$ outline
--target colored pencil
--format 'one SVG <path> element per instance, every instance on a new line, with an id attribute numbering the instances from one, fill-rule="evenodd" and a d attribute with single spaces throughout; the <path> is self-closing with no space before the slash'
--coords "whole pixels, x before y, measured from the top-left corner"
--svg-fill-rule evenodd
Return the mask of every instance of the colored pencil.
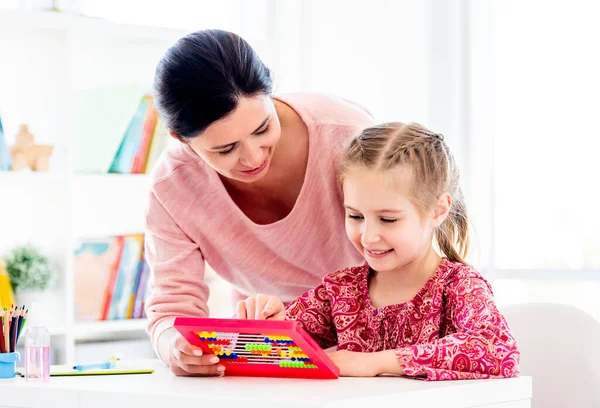
<path id="1" fill-rule="evenodd" d="M 6 309 L 4 308 L 0 313 L 0 353 L 4 353 L 6 352 L 5 348 L 4 335 L 4 317 Z"/>
<path id="2" fill-rule="evenodd" d="M 25 306 L 11 305 L 10 309 L 5 308 L 0 311 L 0 353 L 16 352 L 18 341 L 27 320 L 28 310 L 25 310 Z"/>
<path id="3" fill-rule="evenodd" d="M 19 337 L 20 337 L 22 331 L 24 326 L 25 326 L 27 319 L 28 314 L 28 310 L 27 308 L 23 314 L 23 319 L 21 324 L 19 328 L 18 338 Z"/>
<path id="4" fill-rule="evenodd" d="M 14 311 L 12 307 L 10 312 L 9 319 L 9 332 L 7 338 L 8 336 L 8 348 L 7 348 L 9 352 L 13 352 L 13 337 L 15 321 L 14 316 L 15 311 Z"/>
<path id="5" fill-rule="evenodd" d="M 24 306 L 22 306 L 22 307 L 19 314 L 18 320 L 18 324 L 16 332 L 16 342 L 17 344 L 22 330 L 22 329 L 24 314 Z"/>
<path id="6" fill-rule="evenodd" d="M 15 310 L 12 320 L 13 321 L 11 335 L 11 352 L 15 352 L 16 350 L 17 338 L 18 330 L 18 316 L 20 312 L 21 311 Z"/>
<path id="7" fill-rule="evenodd" d="M 8 310 L 6 313 L 5 311 L 4 322 L 4 340 L 5 352 L 9 352 L 10 349 L 9 344 L 10 322 L 9 324 L 10 318 L 10 313 Z"/>

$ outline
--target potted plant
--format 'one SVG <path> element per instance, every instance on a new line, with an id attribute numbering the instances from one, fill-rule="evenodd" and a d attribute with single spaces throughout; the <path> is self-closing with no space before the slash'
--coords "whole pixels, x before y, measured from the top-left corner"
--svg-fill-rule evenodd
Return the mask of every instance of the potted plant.
<path id="1" fill-rule="evenodd" d="M 21 305 L 31 306 L 34 302 L 38 303 L 44 303 L 45 295 L 46 290 L 51 287 L 55 277 L 55 272 L 46 257 L 32 245 L 23 245 L 15 248 L 9 252 L 5 259 L 6 270 L 15 293 L 17 303 Z"/>

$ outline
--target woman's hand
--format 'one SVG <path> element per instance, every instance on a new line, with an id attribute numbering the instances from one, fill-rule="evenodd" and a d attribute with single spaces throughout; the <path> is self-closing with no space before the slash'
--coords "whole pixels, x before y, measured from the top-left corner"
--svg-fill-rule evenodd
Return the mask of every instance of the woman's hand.
<path id="1" fill-rule="evenodd" d="M 339 350 L 328 353 L 328 355 L 332 360 L 336 366 L 340 368 L 340 375 L 352 377 L 373 377 L 383 373 L 387 373 L 400 375 L 404 374 L 402 369 L 398 363 L 394 350 L 389 350 L 378 352 L 354 352 L 346 350 Z"/>
<path id="2" fill-rule="evenodd" d="M 249 297 L 245 300 L 237 302 L 236 310 L 237 318 L 241 319 L 260 320 L 272 319 L 277 320 L 285 320 L 285 307 L 282 301 L 275 296 L 259 294 L 259 295 Z"/>
<path id="3" fill-rule="evenodd" d="M 172 372 L 178 376 L 219 376 L 224 374 L 225 367 L 219 364 L 219 358 L 212 354 L 204 354 L 200 348 L 192 345 L 173 327 L 167 330 L 175 330 L 175 332 L 168 333 L 166 332 L 161 335 L 161 340 L 170 341 L 168 357 L 168 363 Z"/>

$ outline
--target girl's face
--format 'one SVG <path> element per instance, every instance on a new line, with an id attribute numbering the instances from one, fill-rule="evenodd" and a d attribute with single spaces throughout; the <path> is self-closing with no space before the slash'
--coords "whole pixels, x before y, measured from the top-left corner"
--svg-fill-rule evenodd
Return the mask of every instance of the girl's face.
<path id="1" fill-rule="evenodd" d="M 423 258 L 431 248 L 434 229 L 445 219 L 448 211 L 435 204 L 433 210 L 423 212 L 411 198 L 410 191 L 412 184 L 412 173 L 404 168 L 382 171 L 373 170 L 362 167 L 354 167 L 344 178 L 343 184 L 344 200 L 346 211 L 346 232 L 348 237 L 360 253 L 362 253 L 371 268 L 378 272 L 397 271 L 410 264 Z M 447 199 L 446 192 L 443 196 Z"/>
<path id="2" fill-rule="evenodd" d="M 255 182 L 263 178 L 268 172 L 275 148 L 280 138 L 281 132 L 280 123 L 272 99 L 265 94 L 249 98 L 243 97 L 239 99 L 237 108 L 226 117 L 213 123 L 199 136 L 189 139 L 189 145 L 207 164 L 219 173 L 227 178 L 247 183 Z"/>

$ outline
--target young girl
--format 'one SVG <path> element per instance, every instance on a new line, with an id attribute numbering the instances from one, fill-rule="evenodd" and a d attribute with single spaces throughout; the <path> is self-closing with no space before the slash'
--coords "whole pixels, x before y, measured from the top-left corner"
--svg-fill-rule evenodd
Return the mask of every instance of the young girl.
<path id="1" fill-rule="evenodd" d="M 389 123 L 365 129 L 360 136 L 352 140 L 343 157 L 341 173 L 346 213 L 346 231 L 349 239 L 366 260 L 367 264 L 337 271 L 326 276 L 321 284 L 285 307 L 277 297 L 259 295 L 237 303 L 238 318 L 260 319 L 269 318 L 296 320 L 324 348 L 338 346 L 330 355 L 344 376 L 375 376 L 383 373 L 398 374 L 436 380 L 512 377 L 518 373 L 519 353 L 517 345 L 504 318 L 497 309 L 489 283 L 464 260 L 469 247 L 468 219 L 455 161 L 442 137 L 416 124 Z"/>

